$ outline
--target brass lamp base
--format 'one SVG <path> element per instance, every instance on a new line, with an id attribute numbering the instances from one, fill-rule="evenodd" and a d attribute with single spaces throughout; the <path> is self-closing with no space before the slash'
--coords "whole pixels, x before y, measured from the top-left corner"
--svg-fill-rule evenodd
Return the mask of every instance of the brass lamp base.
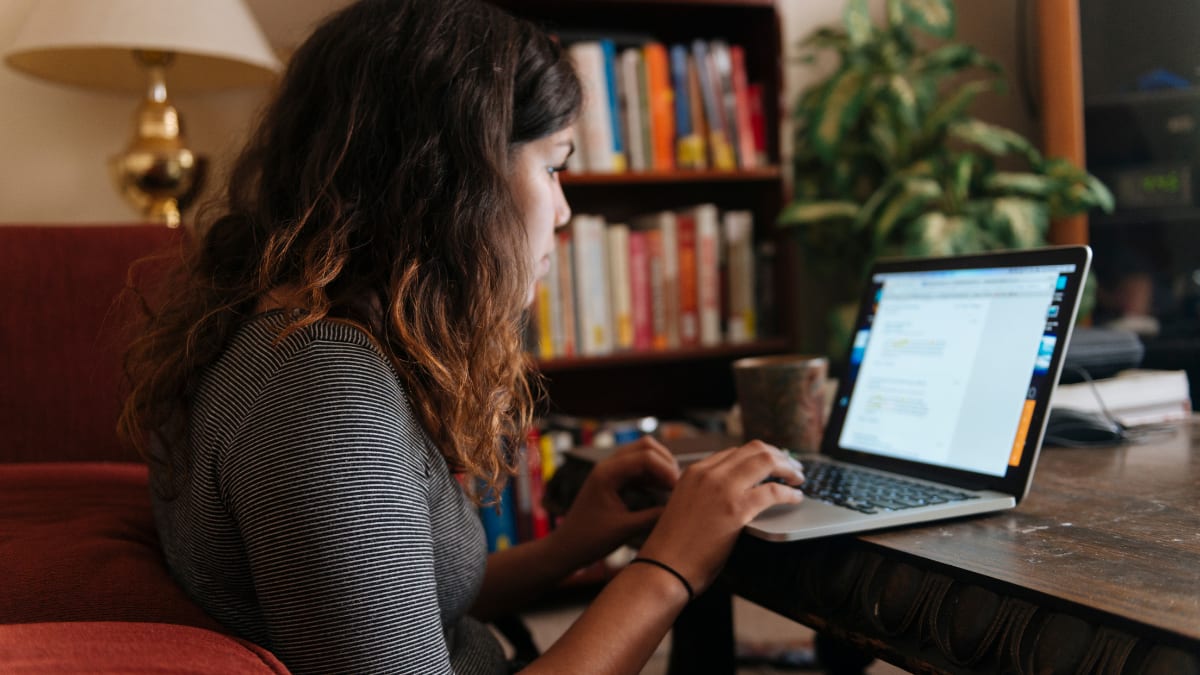
<path id="1" fill-rule="evenodd" d="M 124 152 L 111 158 L 109 164 L 114 181 L 123 197 L 149 219 L 174 228 L 182 224 L 181 211 L 198 194 L 204 172 L 205 160 L 187 148 L 179 112 L 166 100 L 165 69 L 171 59 L 171 53 L 135 51 L 133 56 L 147 69 L 150 83 L 147 95 L 135 114 L 135 135 Z"/>

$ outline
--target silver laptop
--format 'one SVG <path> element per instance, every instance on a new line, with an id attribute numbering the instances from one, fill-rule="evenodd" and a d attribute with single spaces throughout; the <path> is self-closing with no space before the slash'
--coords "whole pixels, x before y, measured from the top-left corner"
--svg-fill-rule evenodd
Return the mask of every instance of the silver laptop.
<path id="1" fill-rule="evenodd" d="M 749 534 L 772 541 L 788 541 L 897 526 L 1001 510 L 1015 506 L 1028 492 L 1041 444 L 1051 396 L 1056 385 L 1091 259 L 1091 250 L 1083 245 L 958 257 L 880 261 L 872 268 L 858 314 L 854 336 L 819 454 L 798 456 L 807 469 L 806 499 L 801 505 L 772 508 L 746 527 Z"/>

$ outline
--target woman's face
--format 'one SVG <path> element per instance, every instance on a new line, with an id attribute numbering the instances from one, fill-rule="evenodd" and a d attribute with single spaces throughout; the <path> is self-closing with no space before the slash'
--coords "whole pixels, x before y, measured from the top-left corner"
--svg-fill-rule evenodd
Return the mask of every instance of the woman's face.
<path id="1" fill-rule="evenodd" d="M 566 168 L 566 160 L 573 151 L 572 128 L 568 127 L 549 136 L 526 143 L 518 148 L 514 156 L 513 173 L 514 191 L 527 234 L 531 269 L 534 275 L 528 290 L 527 302 L 532 303 L 534 296 L 534 282 L 548 273 L 551 258 L 555 253 L 555 229 L 568 223 L 571 213 L 557 175 Z"/>

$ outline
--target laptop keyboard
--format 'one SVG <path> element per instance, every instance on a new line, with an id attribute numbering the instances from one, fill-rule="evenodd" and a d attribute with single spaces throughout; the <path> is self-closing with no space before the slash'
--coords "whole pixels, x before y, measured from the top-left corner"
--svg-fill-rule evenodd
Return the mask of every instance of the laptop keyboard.
<path id="1" fill-rule="evenodd" d="M 944 488 L 935 487 L 812 459 L 805 459 L 804 470 L 806 481 L 800 488 L 806 496 L 868 514 L 887 511 L 894 511 L 975 498 L 975 495 Z"/>

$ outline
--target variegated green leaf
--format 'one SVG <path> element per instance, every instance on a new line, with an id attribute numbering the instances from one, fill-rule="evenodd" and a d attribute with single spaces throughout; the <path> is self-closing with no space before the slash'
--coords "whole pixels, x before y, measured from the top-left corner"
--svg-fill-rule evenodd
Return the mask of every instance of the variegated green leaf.
<path id="1" fill-rule="evenodd" d="M 963 84 L 952 94 L 941 99 L 937 105 L 924 121 L 921 135 L 930 140 L 940 139 L 949 125 L 962 119 L 978 94 L 993 90 L 996 86 L 994 81 L 974 81 Z"/>
<path id="2" fill-rule="evenodd" d="M 867 0 L 850 0 L 846 7 L 844 19 L 850 43 L 853 47 L 858 47 L 867 43 L 871 38 L 873 31 Z"/>
<path id="3" fill-rule="evenodd" d="M 1008 129 L 973 119 L 951 123 L 949 130 L 951 135 L 963 141 L 979 147 L 1000 157 L 1014 151 L 1023 155 L 1035 166 L 1041 163 L 1041 155 L 1029 141 L 1019 134 Z"/>
<path id="4" fill-rule="evenodd" d="M 888 78 L 885 90 L 887 99 L 892 102 L 892 110 L 897 120 L 909 128 L 917 128 L 918 110 L 917 96 L 910 81 L 900 73 L 894 73 Z"/>
<path id="5" fill-rule="evenodd" d="M 790 204 L 783 210 L 778 219 L 778 224 L 782 226 L 794 226 L 825 222 L 836 220 L 849 220 L 854 218 L 860 208 L 857 203 L 840 201 L 816 201 L 814 202 L 794 202 Z"/>
<path id="6" fill-rule="evenodd" d="M 994 60 L 986 56 L 970 45 L 956 43 L 944 45 L 921 55 L 914 59 L 911 67 L 914 72 L 925 74 L 940 78 L 967 68 L 976 67 L 985 68 L 1000 75 L 1003 71 L 1002 67 Z"/>
<path id="7" fill-rule="evenodd" d="M 996 172 L 984 179 L 984 188 L 991 193 L 1013 194 L 1039 198 L 1046 198 L 1059 188 L 1059 180 L 1039 174 L 1023 172 Z"/>
<path id="8" fill-rule="evenodd" d="M 932 35 L 943 38 L 949 38 L 953 36 L 955 29 L 955 14 L 952 0 L 902 0 L 907 21 L 920 27 Z"/>
<path id="9" fill-rule="evenodd" d="M 1002 197 L 992 201 L 993 215 L 1008 226 L 1009 234 L 1008 241 L 999 242 L 1015 248 L 1029 248 L 1041 245 L 1045 242 L 1045 235 L 1048 225 L 1048 217 L 1047 208 L 1044 202 L 1015 197 Z"/>
<path id="10" fill-rule="evenodd" d="M 838 147 L 846 131 L 856 121 L 864 99 L 865 72 L 857 69 L 847 69 L 836 75 L 830 85 L 810 134 L 810 140 L 818 155 L 830 162 L 834 161 Z"/>
<path id="11" fill-rule="evenodd" d="M 840 53 L 850 45 L 850 39 L 846 32 L 837 28 L 825 27 L 815 31 L 800 41 L 797 46 L 802 53 L 812 51 L 827 49 L 831 49 Z"/>
<path id="12" fill-rule="evenodd" d="M 887 240 L 898 222 L 914 213 L 942 195 L 942 188 L 936 181 L 926 178 L 913 178 L 904 181 L 901 188 L 892 196 L 874 224 L 876 243 L 881 247 Z"/>
<path id="13" fill-rule="evenodd" d="M 897 27 L 903 24 L 905 17 L 904 0 L 887 0 L 886 7 L 888 25 L 892 27 Z"/>
<path id="14" fill-rule="evenodd" d="M 969 196 L 973 174 L 976 166 L 976 157 L 969 153 L 963 153 L 955 160 L 954 171 L 952 179 L 952 199 L 958 203 L 965 202 Z"/>

